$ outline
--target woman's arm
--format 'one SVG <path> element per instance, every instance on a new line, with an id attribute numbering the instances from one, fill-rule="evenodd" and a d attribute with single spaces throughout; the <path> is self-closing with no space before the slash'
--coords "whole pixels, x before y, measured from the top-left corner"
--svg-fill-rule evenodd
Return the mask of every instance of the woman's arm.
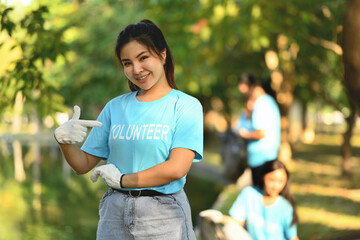
<path id="1" fill-rule="evenodd" d="M 248 131 L 248 130 L 242 128 L 242 129 L 239 130 L 239 135 L 244 138 L 247 139 L 259 140 L 265 137 L 265 131 L 263 130 Z"/>
<path id="2" fill-rule="evenodd" d="M 289 240 L 299 240 L 298 236 L 295 237 Z"/>
<path id="3" fill-rule="evenodd" d="M 68 163 L 74 170 L 77 174 L 84 174 L 88 172 L 92 169 L 98 164 L 101 159 L 101 158 L 88 154 L 82 151 L 78 146 L 71 144 L 59 144 L 65 158 Z"/>
<path id="4" fill-rule="evenodd" d="M 164 162 L 145 170 L 135 173 L 125 175 L 122 179 L 122 187 L 127 188 L 137 188 L 152 187 L 161 185 L 169 183 L 179 179 L 183 177 L 187 174 L 190 169 L 192 163 L 195 156 L 195 152 L 191 150 L 184 148 L 175 148 L 171 150 L 169 160 Z"/>
<path id="5" fill-rule="evenodd" d="M 54 131 L 54 136 L 60 147 L 62 151 L 65 158 L 69 164 L 75 171 L 78 174 L 84 174 L 88 172 L 95 167 L 97 163 L 101 160 L 100 158 L 86 153 L 82 151 L 79 147 L 74 144 L 83 142 L 86 136 L 88 127 L 98 127 L 102 126 L 102 123 L 98 121 L 88 120 L 79 120 L 81 111 L 80 106 L 74 105 L 74 113 L 71 119 L 60 126 Z"/>

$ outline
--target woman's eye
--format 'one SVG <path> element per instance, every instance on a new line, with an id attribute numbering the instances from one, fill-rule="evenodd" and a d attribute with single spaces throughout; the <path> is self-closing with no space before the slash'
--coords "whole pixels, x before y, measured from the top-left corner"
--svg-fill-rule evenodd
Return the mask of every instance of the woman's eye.
<path id="1" fill-rule="evenodd" d="M 148 56 L 143 56 L 139 59 L 142 60 L 144 60 L 148 58 Z"/>
<path id="2" fill-rule="evenodd" d="M 130 62 L 123 62 L 123 66 L 126 66 L 130 65 Z"/>

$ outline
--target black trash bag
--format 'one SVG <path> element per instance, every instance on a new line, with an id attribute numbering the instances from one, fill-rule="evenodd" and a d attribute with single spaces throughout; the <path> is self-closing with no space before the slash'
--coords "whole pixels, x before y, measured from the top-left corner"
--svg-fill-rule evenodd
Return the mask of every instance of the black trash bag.
<path id="1" fill-rule="evenodd" d="M 220 153 L 222 161 L 224 167 L 224 171 L 223 173 L 225 178 L 232 182 L 236 182 L 236 181 L 244 172 L 247 166 L 247 140 L 241 137 L 237 132 L 230 128 L 228 130 L 220 134 Z"/>
<path id="2" fill-rule="evenodd" d="M 199 213 L 198 218 L 198 222 L 197 226 L 198 234 L 201 240 L 252 240 L 251 236 L 248 233 L 241 225 L 234 221 L 227 221 L 223 222 L 225 216 L 221 212 L 215 209 L 208 209 Z"/>
<path id="3" fill-rule="evenodd" d="M 199 236 L 201 240 L 227 240 L 222 230 L 221 225 L 214 222 L 211 219 L 207 218 L 199 217 L 198 219 L 199 235 L 201 236 Z"/>

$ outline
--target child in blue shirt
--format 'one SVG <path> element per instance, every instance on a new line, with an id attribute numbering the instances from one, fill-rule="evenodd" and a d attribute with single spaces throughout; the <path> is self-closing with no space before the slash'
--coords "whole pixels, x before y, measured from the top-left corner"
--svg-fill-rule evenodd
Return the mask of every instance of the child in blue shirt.
<path id="1" fill-rule="evenodd" d="M 290 193 L 289 178 L 289 174 L 284 164 L 278 160 L 273 160 L 265 163 L 261 171 L 260 188 L 252 186 L 249 186 L 243 189 L 232 206 L 229 212 L 231 216 L 246 228 L 251 237 L 255 240 L 297 240 L 297 225 L 298 220 L 295 203 Z"/>

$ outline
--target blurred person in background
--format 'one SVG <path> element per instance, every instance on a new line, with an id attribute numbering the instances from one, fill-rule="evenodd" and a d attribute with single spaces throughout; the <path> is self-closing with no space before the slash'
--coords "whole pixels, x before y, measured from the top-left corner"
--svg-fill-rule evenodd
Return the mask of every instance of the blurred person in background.
<path id="1" fill-rule="evenodd" d="M 266 240 L 270 239 L 283 240 L 298 240 L 297 229 L 298 217 L 295 202 L 290 191 L 290 186 L 289 173 L 284 164 L 277 159 L 272 161 L 267 161 L 263 166 L 259 175 L 259 187 L 255 186 L 249 186 L 243 189 L 233 204 L 229 212 L 231 217 L 240 223 L 240 225 L 245 226 L 248 232 L 253 239 L 262 239 Z"/>
<path id="2" fill-rule="evenodd" d="M 247 162 L 248 166 L 251 170 L 252 185 L 259 186 L 259 173 L 263 164 L 270 160 L 277 159 L 281 141 L 280 113 L 279 108 L 274 98 L 265 92 L 256 79 L 251 75 L 245 74 L 242 75 L 238 84 L 238 89 L 246 98 L 246 115 L 243 113 L 240 118 L 238 126 L 238 132 L 241 137 L 247 140 Z M 245 121 L 245 123 L 240 123 Z"/>
<path id="3" fill-rule="evenodd" d="M 297 228 L 298 218 L 295 201 L 290 191 L 290 184 L 289 173 L 282 161 L 277 160 L 268 161 L 264 164 L 259 175 L 259 186 L 248 186 L 241 190 L 229 211 L 229 215 L 223 215 L 220 211 L 212 209 L 203 211 L 199 214 L 203 218 L 213 222 L 220 229 L 225 239 L 234 240 L 238 239 L 247 240 L 298 240 Z"/>
<path id="4" fill-rule="evenodd" d="M 196 239 L 192 223 L 190 206 L 183 188 L 186 181 L 186 176 L 193 162 L 201 161 L 203 152 L 203 113 L 201 104 L 197 99 L 178 90 L 174 78 L 174 63 L 170 49 L 160 29 L 151 20 L 143 20 L 138 23 L 129 25 L 118 35 L 115 52 L 117 59 L 123 67 L 131 92 L 115 98 L 107 103 L 96 121 L 79 120 L 80 110 L 76 105 L 73 118 L 56 129 L 55 136 L 68 163 L 79 174 L 84 174 L 95 168 L 89 176 L 94 183 L 100 175 L 110 187 L 100 201 L 99 210 L 100 219 L 98 225 L 97 240 L 134 239 L 188 239 L 192 240 Z M 83 141 L 86 136 L 87 127 L 94 127 L 80 150 L 76 144 Z M 95 167 L 101 160 L 106 160 L 107 164 Z"/>

